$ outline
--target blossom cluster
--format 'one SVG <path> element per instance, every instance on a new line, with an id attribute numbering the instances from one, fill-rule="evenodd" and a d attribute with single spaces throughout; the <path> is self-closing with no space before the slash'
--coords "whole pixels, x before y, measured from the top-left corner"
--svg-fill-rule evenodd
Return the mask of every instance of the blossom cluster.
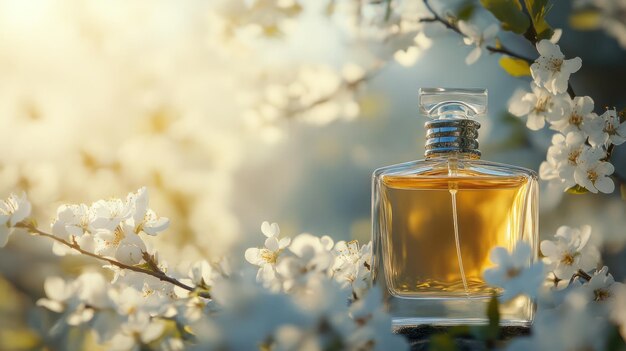
<path id="1" fill-rule="evenodd" d="M 406 339 L 391 332 L 391 319 L 383 308 L 381 290 L 370 289 L 371 243 L 360 247 L 357 242 L 336 242 L 326 236 L 320 238 L 309 234 L 301 234 L 292 238 L 279 238 L 280 230 L 277 224 L 264 222 L 260 228 L 265 238 L 264 248 L 249 248 L 245 254 L 245 260 L 259 267 L 256 275 L 250 265 L 234 269 L 236 262 L 224 259 L 217 262 L 198 261 L 185 267 L 171 268 L 144 239 L 164 232 L 169 223 L 168 219 L 159 216 L 149 208 L 147 189 L 142 188 L 123 199 L 100 200 L 90 204 L 61 205 L 51 225 L 51 234 L 38 228 L 30 218 L 30 203 L 25 195 L 19 197 L 12 195 L 0 207 L 6 233 L 17 228 L 54 240 L 53 252 L 59 255 L 83 254 L 104 262 L 103 268 L 113 273 L 91 269 L 83 271 L 77 278 L 48 277 L 43 285 L 46 295 L 36 304 L 61 315 L 50 333 L 69 327 L 80 327 L 94 334 L 95 341 L 113 350 L 254 349 L 261 346 L 272 350 L 321 349 L 337 348 L 351 350 L 407 349 Z"/>
<path id="2" fill-rule="evenodd" d="M 292 239 L 286 238 L 278 239 L 280 232 L 279 226 L 275 223 L 263 222 L 262 231 L 266 238 L 263 248 L 250 248 L 246 250 L 245 257 L 248 262 L 259 267 L 257 274 L 257 280 L 267 287 L 275 291 L 293 292 L 306 291 L 311 281 L 321 277 L 329 278 L 339 283 L 341 287 L 351 290 L 355 300 L 361 298 L 369 288 L 371 273 L 371 242 L 360 247 L 357 241 L 340 241 L 336 243 L 328 236 L 317 237 L 310 234 L 300 234 Z"/>
<path id="3" fill-rule="evenodd" d="M 600 192 L 609 193 L 614 191 L 615 186 L 610 176 L 614 171 L 614 166 L 608 161 L 610 148 L 614 145 L 620 145 L 626 141 L 626 121 L 621 121 L 615 109 L 608 109 L 601 115 L 594 113 L 594 101 L 588 96 L 579 96 L 571 97 L 568 93 L 568 82 L 570 75 L 581 68 L 582 62 L 580 58 L 566 59 L 558 45 L 549 40 L 543 39 L 536 44 L 540 56 L 530 67 L 533 79 L 530 92 L 526 91 L 517 92 L 510 100 L 509 111 L 516 116 L 527 116 L 527 127 L 533 130 L 543 129 L 547 121 L 552 129 L 558 132 L 552 137 L 552 146 L 548 149 L 546 161 L 542 163 L 539 171 L 542 178 L 556 184 L 564 190 L 577 186 L 594 193 Z"/>
<path id="4" fill-rule="evenodd" d="M 120 199 L 100 200 L 89 206 L 82 204 L 60 206 L 57 211 L 57 215 L 52 224 L 52 234 L 70 243 L 75 243 L 81 248 L 101 256 L 114 258 L 120 262 L 127 264 L 138 264 L 144 261 L 144 255 L 148 250 L 142 236 L 147 235 L 156 236 L 167 228 L 169 224 L 169 219 L 159 216 L 148 207 L 148 193 L 144 186 L 136 192 L 128 195 L 125 201 Z M 76 252 L 59 242 L 55 242 L 53 252 L 60 255 Z"/>
<path id="5" fill-rule="evenodd" d="M 553 240 L 543 240 L 540 245 L 542 261 L 530 264 L 533 254 L 528 243 L 519 242 L 515 250 L 508 254 L 505 248 L 495 248 L 492 252 L 492 261 L 498 265 L 484 272 L 485 280 L 494 286 L 501 286 L 504 290 L 500 300 L 507 301 L 521 294 L 536 298 L 539 306 L 532 329 L 532 336 L 517 338 L 507 345 L 507 350 L 569 350 L 576 349 L 605 350 L 610 338 L 611 325 L 619 327 L 622 338 L 626 339 L 626 285 L 620 282 L 616 282 L 606 266 L 600 267 L 600 255 L 598 249 L 590 243 L 591 227 L 574 228 L 562 226 L 557 231 Z"/>

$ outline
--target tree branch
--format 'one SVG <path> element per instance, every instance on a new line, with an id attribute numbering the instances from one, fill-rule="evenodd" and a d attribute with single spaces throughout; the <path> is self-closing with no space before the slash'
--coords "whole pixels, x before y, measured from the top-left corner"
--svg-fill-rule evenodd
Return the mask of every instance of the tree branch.
<path id="1" fill-rule="evenodd" d="M 195 290 L 193 287 L 189 286 L 166 274 L 155 264 L 153 260 L 146 260 L 149 266 L 154 269 L 154 271 L 135 266 L 128 265 L 118 261 L 92 253 L 83 249 L 76 243 L 70 242 L 46 232 L 40 230 L 31 224 L 25 224 L 19 223 L 15 226 L 18 228 L 24 228 L 33 234 L 49 238 L 66 246 L 79 252 L 84 255 L 103 261 L 120 268 L 152 276 L 162 281 L 168 282 L 179 287 L 191 292 Z M 144 252 L 144 260 L 146 255 L 149 255 Z"/>

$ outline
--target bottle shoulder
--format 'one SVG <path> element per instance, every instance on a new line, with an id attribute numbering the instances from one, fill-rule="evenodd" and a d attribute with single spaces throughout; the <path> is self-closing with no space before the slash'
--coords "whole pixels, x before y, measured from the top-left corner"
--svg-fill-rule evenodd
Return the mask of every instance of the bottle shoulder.
<path id="1" fill-rule="evenodd" d="M 452 160 L 447 158 L 434 158 L 432 159 L 423 159 L 382 167 L 375 170 L 373 174 L 373 178 L 389 177 L 426 178 L 471 178 L 475 177 L 496 178 L 500 178 L 521 177 L 526 178 L 530 181 L 537 181 L 537 175 L 535 171 L 522 167 L 483 160 L 461 159 Z"/>

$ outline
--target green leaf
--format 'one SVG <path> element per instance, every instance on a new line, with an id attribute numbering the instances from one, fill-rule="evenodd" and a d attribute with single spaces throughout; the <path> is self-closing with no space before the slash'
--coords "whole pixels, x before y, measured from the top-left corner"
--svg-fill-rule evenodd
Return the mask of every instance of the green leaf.
<path id="1" fill-rule="evenodd" d="M 584 194 L 588 192 L 589 191 L 585 188 L 579 185 L 576 185 L 566 190 L 567 193 L 574 194 Z"/>
<path id="2" fill-rule="evenodd" d="M 500 323 L 499 302 L 498 298 L 495 292 L 494 292 L 488 304 L 487 310 L 487 314 L 489 321 L 486 334 L 487 340 L 497 340 L 500 334 Z"/>
<path id="3" fill-rule="evenodd" d="M 531 75 L 529 63 L 524 60 L 510 57 L 506 56 L 502 56 L 499 61 L 500 66 L 508 73 L 512 76 L 516 77 L 529 76 Z"/>
<path id="4" fill-rule="evenodd" d="M 481 4 L 496 17 L 500 21 L 503 29 L 520 34 L 526 32 L 530 25 L 530 21 L 522 9 L 521 3 L 517 0 L 481 0 Z"/>
<path id="5" fill-rule="evenodd" d="M 623 182 L 620 186 L 620 188 L 621 198 L 626 201 L 626 184 L 624 183 Z"/>
<path id="6" fill-rule="evenodd" d="M 469 0 L 464 0 L 458 8 L 457 11 L 457 19 L 466 21 L 470 19 L 473 15 L 475 13 L 476 7 L 475 3 L 474 2 Z"/>
<path id="7" fill-rule="evenodd" d="M 550 25 L 546 22 L 545 18 L 551 7 L 549 0 L 524 0 L 527 9 L 530 15 L 534 31 L 536 35 L 536 40 L 546 39 L 550 39 L 554 32 Z"/>
<path id="8" fill-rule="evenodd" d="M 599 11 L 593 11 L 590 10 L 586 11 L 581 11 L 574 14 L 570 16 L 569 21 L 571 27 L 575 29 L 582 30 L 593 30 L 599 28 L 601 21 L 601 17 Z"/>

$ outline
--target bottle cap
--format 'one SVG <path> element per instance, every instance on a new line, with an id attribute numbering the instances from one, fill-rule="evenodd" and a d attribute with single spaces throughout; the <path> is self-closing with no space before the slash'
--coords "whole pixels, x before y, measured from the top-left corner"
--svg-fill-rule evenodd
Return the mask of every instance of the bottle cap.
<path id="1" fill-rule="evenodd" d="M 480 123 L 473 119 L 487 113 L 487 89 L 420 88 L 418 98 L 421 113 L 432 119 L 425 123 L 427 142 L 426 140 L 425 153 L 426 157 L 449 154 L 468 154 L 472 157 L 480 157 L 479 145 L 477 140 Z"/>
<path id="2" fill-rule="evenodd" d="M 487 97 L 488 93 L 486 89 L 468 89 L 446 88 L 419 88 L 418 101 L 421 113 L 432 119 L 471 118 L 480 116 L 487 113 Z"/>

